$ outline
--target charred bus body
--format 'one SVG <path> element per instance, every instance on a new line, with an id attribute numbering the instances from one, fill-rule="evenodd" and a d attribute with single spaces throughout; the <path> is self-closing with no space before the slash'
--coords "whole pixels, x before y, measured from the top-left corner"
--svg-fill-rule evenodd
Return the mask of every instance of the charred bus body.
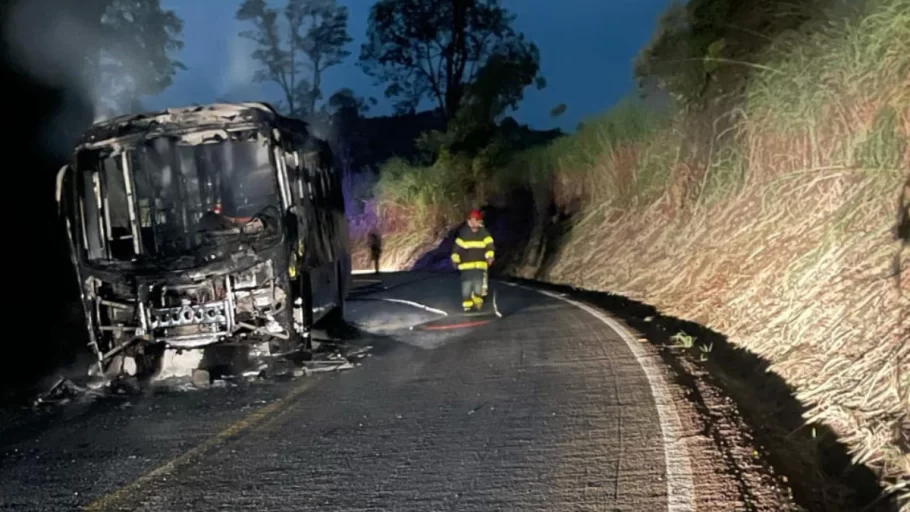
<path id="1" fill-rule="evenodd" d="M 268 344 L 272 355 L 309 348 L 311 329 L 316 322 L 341 319 L 348 289 L 351 264 L 340 176 L 327 143 L 311 136 L 304 122 L 279 115 L 265 103 L 207 105 L 116 118 L 93 125 L 75 149 L 72 162 L 60 170 L 57 180 L 57 199 L 66 227 L 83 303 L 90 344 L 104 372 L 117 354 L 142 362 L 150 347 L 188 349 L 229 342 Z"/>

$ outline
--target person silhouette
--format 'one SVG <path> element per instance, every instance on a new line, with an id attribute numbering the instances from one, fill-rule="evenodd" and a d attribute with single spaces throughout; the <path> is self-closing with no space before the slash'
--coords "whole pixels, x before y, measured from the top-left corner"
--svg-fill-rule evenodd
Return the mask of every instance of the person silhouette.
<path id="1" fill-rule="evenodd" d="M 374 269 L 374 271 L 377 275 L 380 271 L 380 259 L 382 251 L 382 243 L 381 238 L 378 232 L 374 230 L 369 235 L 369 244 L 371 259 Z"/>

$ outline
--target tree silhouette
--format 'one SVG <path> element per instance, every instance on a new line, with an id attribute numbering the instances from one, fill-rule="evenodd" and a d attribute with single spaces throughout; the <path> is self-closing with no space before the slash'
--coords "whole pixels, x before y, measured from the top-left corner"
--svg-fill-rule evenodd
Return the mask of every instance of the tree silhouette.
<path id="1" fill-rule="evenodd" d="M 496 125 L 509 109 L 517 109 L 523 97 L 524 89 L 533 83 L 539 88 L 545 87 L 545 80 L 538 75 L 539 59 L 536 48 L 531 47 L 530 51 L 520 47 L 504 48 L 489 58 L 478 73 L 474 81 L 466 86 L 461 106 L 449 123 L 447 136 L 449 149 L 455 151 L 476 152 L 490 142 L 498 131 Z"/>
<path id="2" fill-rule="evenodd" d="M 380 83 L 387 83 L 386 96 L 397 99 L 396 107 L 399 112 L 413 111 L 423 98 L 434 101 L 447 119 L 454 117 L 468 93 L 469 86 L 494 56 L 507 57 L 523 64 L 533 63 L 532 78 L 537 76 L 539 59 L 536 46 L 512 29 L 513 15 L 500 6 L 500 0 L 447 0 L 436 2 L 421 0 L 379 0 L 371 9 L 366 43 L 361 47 L 360 66 Z"/>
<path id="3" fill-rule="evenodd" d="M 342 88 L 334 93 L 328 100 L 319 116 L 318 122 L 324 122 L 333 129 L 327 130 L 329 141 L 344 170 L 348 172 L 357 168 L 360 160 L 367 152 L 367 141 L 361 129 L 363 115 L 369 111 L 370 107 L 377 103 L 374 98 L 365 99 L 357 96 L 350 88 Z"/>
<path id="4" fill-rule="evenodd" d="M 140 2 L 125 0 L 106 0 L 100 19 L 101 50 L 88 59 L 91 65 L 86 68 L 96 75 L 100 84 L 102 107 L 114 112 L 135 111 L 141 109 L 140 100 L 143 95 L 155 95 L 170 86 L 176 73 L 187 68 L 170 55 L 183 47 L 182 36 L 183 22 L 173 11 L 161 9 L 160 0 L 144 0 Z"/>
<path id="5" fill-rule="evenodd" d="M 327 106 L 331 113 L 336 116 L 353 117 L 361 116 L 369 111 L 371 107 L 378 103 L 376 99 L 371 97 L 369 98 L 358 97 L 351 88 L 342 88 L 337 91 L 331 96 L 327 102 Z"/>
<path id="6" fill-rule="evenodd" d="M 285 97 L 285 108 L 290 115 L 300 116 L 316 112 L 316 102 L 322 98 L 322 77 L 325 70 L 342 62 L 351 53 L 344 48 L 351 40 L 347 32 L 348 11 L 346 7 L 337 5 L 336 0 L 289 0 L 282 11 L 269 7 L 264 0 L 244 0 L 236 14 L 237 20 L 250 22 L 254 26 L 252 30 L 241 32 L 241 36 L 254 42 L 257 46 L 252 55 L 261 67 L 253 77 L 258 82 L 273 82 L 279 85 Z"/>

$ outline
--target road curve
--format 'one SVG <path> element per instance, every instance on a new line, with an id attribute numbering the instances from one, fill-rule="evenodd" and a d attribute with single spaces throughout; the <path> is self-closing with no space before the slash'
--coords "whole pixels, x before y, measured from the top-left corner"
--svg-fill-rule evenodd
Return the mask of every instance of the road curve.
<path id="1" fill-rule="evenodd" d="M 460 300 L 455 276 L 402 274 L 383 277 L 383 282 L 350 302 L 351 320 L 381 333 L 368 341 L 377 349 L 362 366 L 346 372 L 249 387 L 107 401 L 83 406 L 65 406 L 43 415 L 8 415 L 0 426 L 0 508 L 30 510 L 218 510 L 548 510 L 693 510 L 692 483 L 676 417 L 660 372 L 634 340 L 609 318 L 557 296 L 497 283 L 498 304 L 505 316 L 488 324 L 441 331 L 400 329 L 439 316 L 434 310 L 456 311 Z"/>

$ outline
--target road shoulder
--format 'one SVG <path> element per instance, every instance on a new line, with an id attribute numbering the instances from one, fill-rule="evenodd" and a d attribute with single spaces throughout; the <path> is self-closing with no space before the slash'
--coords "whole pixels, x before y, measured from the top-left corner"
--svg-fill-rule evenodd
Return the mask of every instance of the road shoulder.
<path id="1" fill-rule="evenodd" d="M 653 360 L 658 361 L 667 387 L 668 399 L 672 401 L 686 447 L 689 455 L 696 510 L 742 510 L 771 511 L 806 510 L 795 501 L 788 477 L 777 472 L 767 452 L 756 439 L 755 431 L 747 422 L 734 401 L 696 361 L 668 347 L 667 341 L 632 325 L 635 321 L 634 315 L 619 315 L 614 308 L 605 308 L 590 297 L 572 289 L 528 280 L 508 279 L 512 283 L 563 296 L 608 316 L 622 328 L 628 331 Z"/>

